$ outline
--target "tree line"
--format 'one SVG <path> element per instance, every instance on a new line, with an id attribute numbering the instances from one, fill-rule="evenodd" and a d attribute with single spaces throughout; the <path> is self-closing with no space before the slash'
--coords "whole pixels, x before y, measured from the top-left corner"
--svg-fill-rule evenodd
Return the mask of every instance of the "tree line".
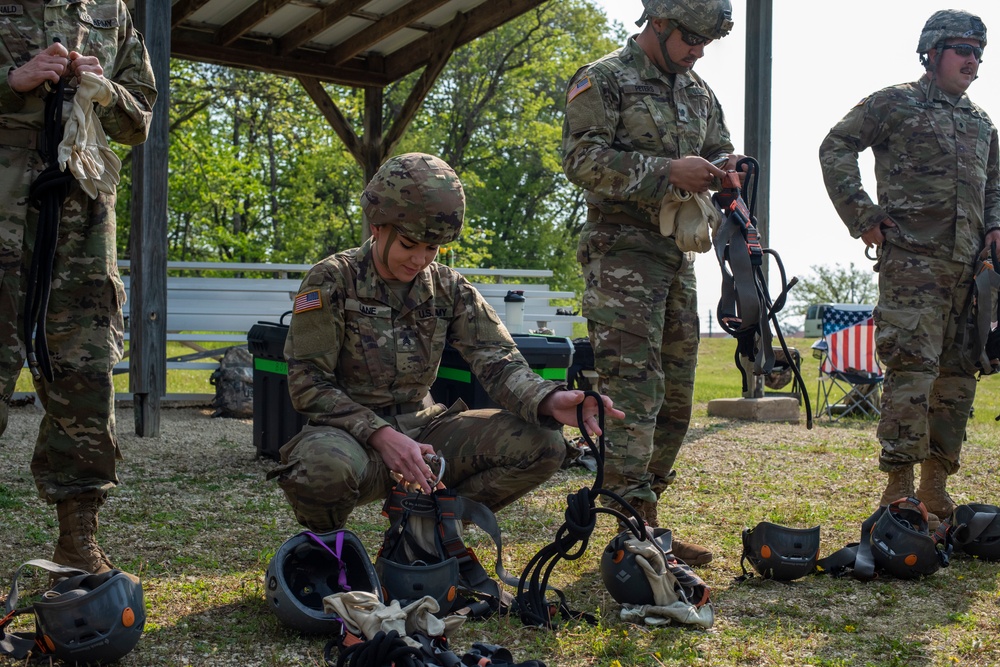
<path id="1" fill-rule="evenodd" d="M 628 33 L 619 25 L 611 25 L 593 0 L 564 0 L 546 3 L 455 51 L 398 147 L 398 152 L 419 151 L 437 154 L 453 166 L 463 181 L 468 198 L 466 230 L 460 240 L 442 249 L 440 260 L 451 265 L 553 270 L 552 288 L 582 293 L 583 283 L 575 256 L 578 234 L 587 214 L 581 191 L 566 180 L 561 167 L 561 134 L 567 82 L 579 67 L 623 45 Z M 174 59 L 169 73 L 171 94 L 167 256 L 169 260 L 311 264 L 332 253 L 361 244 L 363 227 L 358 197 L 364 185 L 362 171 L 297 80 L 265 73 Z M 853 268 L 818 267 L 795 288 L 788 314 L 801 314 L 809 302 L 868 300 L 872 282 Z M 126 148 L 119 147 L 124 164 L 118 204 L 119 256 L 128 258 L 130 223 L 130 164 Z M 362 135 L 364 90 L 326 84 L 326 91 Z M 420 71 L 386 89 L 383 111 L 387 127 L 399 113 Z"/>
<path id="2" fill-rule="evenodd" d="M 457 266 L 552 269 L 554 289 L 583 289 L 575 256 L 576 238 L 586 212 L 580 190 L 567 182 L 561 170 L 561 133 L 566 84 L 577 68 L 624 44 L 625 35 L 609 24 L 592 0 L 564 0 L 544 4 L 455 51 L 397 150 L 434 153 L 454 166 L 467 191 L 467 226 L 461 240 L 442 249 L 441 261 Z M 196 261 L 313 263 L 332 253 L 362 243 L 362 221 L 358 198 L 364 185 L 362 171 L 297 80 L 259 72 L 179 60 L 171 61 L 170 135 L 167 256 L 171 260 Z M 326 91 L 362 135 L 364 90 L 327 84 Z M 383 112 L 387 127 L 399 112 L 419 72 L 385 89 Z M 130 170 L 125 167 L 118 206 L 120 256 L 128 257 Z"/>

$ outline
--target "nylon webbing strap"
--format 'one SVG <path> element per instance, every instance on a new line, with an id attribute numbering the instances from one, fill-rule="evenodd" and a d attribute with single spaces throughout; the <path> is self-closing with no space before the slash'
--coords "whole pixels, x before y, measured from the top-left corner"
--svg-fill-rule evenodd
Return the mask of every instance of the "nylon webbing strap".
<path id="1" fill-rule="evenodd" d="M 963 545 L 974 543 L 979 540 L 985 531 L 990 528 L 994 522 L 1000 520 L 1000 513 L 992 512 L 976 511 L 968 521 L 954 526 L 953 540 L 959 544 Z"/>
<path id="2" fill-rule="evenodd" d="M 304 534 L 324 550 L 330 554 L 338 563 L 338 583 L 340 590 L 347 591 L 352 590 L 347 581 L 347 569 L 342 559 L 344 535 L 344 531 L 338 531 L 335 542 L 336 550 L 332 549 L 321 539 L 314 533 L 310 531 L 304 531 Z"/>
<path id="3" fill-rule="evenodd" d="M 87 575 L 87 571 L 60 565 L 45 559 L 33 559 L 27 561 L 17 568 L 13 578 L 12 586 L 5 602 L 5 615 L 0 622 L 0 654 L 9 655 L 16 659 L 24 659 L 32 652 L 42 653 L 41 647 L 35 640 L 36 636 L 35 632 L 27 633 L 7 633 L 6 629 L 16 616 L 27 613 L 34 613 L 31 606 L 18 609 L 17 604 L 20 596 L 19 583 L 20 576 L 27 567 L 37 567 L 53 574 L 68 576 Z"/>
<path id="4" fill-rule="evenodd" d="M 66 82 L 60 81 L 56 88 L 46 98 L 42 144 L 38 151 L 47 166 L 29 186 L 29 202 L 39 211 L 31 263 L 28 272 L 23 310 L 23 336 L 29 369 L 36 380 L 44 376 L 51 383 L 53 376 L 46 338 L 45 324 L 58 238 L 61 210 L 67 196 L 73 176 L 69 171 L 60 171 L 57 158 L 57 150 L 63 136 L 62 111 Z"/>
<path id="5" fill-rule="evenodd" d="M 818 560 L 816 564 L 818 571 L 838 576 L 851 569 L 851 575 L 860 580 L 869 581 L 875 577 L 875 568 L 874 557 L 871 550 L 871 532 L 878 520 L 887 509 L 887 506 L 881 506 L 862 523 L 860 542 L 849 544 L 826 557 Z"/>
<path id="6" fill-rule="evenodd" d="M 1000 287 L 1000 276 L 997 272 L 994 263 L 983 261 L 975 277 L 974 286 L 975 311 L 975 327 L 973 332 L 972 351 L 976 358 L 975 362 L 982 374 L 991 374 L 993 370 L 986 348 L 987 339 L 991 330 L 993 318 L 997 317 L 1000 310 L 1000 302 L 994 307 L 994 291 Z"/>

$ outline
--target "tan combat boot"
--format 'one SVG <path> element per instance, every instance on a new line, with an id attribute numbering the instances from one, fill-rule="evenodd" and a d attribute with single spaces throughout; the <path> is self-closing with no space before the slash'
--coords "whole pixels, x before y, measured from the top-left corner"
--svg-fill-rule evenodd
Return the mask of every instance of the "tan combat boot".
<path id="1" fill-rule="evenodd" d="M 957 506 L 946 490 L 948 472 L 939 459 L 925 459 L 921 464 L 921 472 L 919 488 L 916 492 L 917 498 L 923 502 L 927 508 L 928 512 L 932 513 L 943 519 L 951 516 Z"/>
<path id="2" fill-rule="evenodd" d="M 897 468 L 888 473 L 888 482 L 880 501 L 880 506 L 886 506 L 899 499 L 914 496 L 914 473 L 912 465 L 908 466 Z"/>
<path id="3" fill-rule="evenodd" d="M 104 493 L 88 492 L 60 501 L 56 505 L 59 523 L 59 537 L 52 560 L 59 564 L 84 570 L 94 574 L 103 573 L 115 568 L 96 541 L 96 533 L 98 526 L 98 512 L 106 497 Z"/>

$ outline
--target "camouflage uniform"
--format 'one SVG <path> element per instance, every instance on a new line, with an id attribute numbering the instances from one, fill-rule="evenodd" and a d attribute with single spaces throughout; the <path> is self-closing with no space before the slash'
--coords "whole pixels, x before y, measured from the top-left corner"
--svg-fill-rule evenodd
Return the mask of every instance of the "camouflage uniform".
<path id="1" fill-rule="evenodd" d="M 62 209 L 46 326 L 55 381 L 36 381 L 36 390 L 45 408 L 31 468 L 41 497 L 52 503 L 87 492 L 103 492 L 117 483 L 116 460 L 120 456 L 114 432 L 112 369 L 123 354 L 123 318 L 124 289 L 116 267 L 115 196 L 101 195 L 93 201 L 74 183 Z M 135 32 L 125 4 L 117 0 L 53 0 L 46 3 L 34 1 L 5 6 L 0 25 L 0 165 L 0 384 L 0 433 L 6 428 L 10 398 L 24 362 L 25 349 L 20 327 L 27 279 L 38 221 L 38 210 L 28 204 L 28 187 L 45 167 L 36 149 L 43 122 L 44 88 L 23 94 L 11 90 L 6 77 L 12 68 L 25 64 L 58 37 L 67 50 L 98 57 L 115 92 L 115 102 L 97 112 L 105 131 L 116 141 L 130 145 L 144 141 L 156 94 L 151 68 L 140 36 Z M 72 89 L 67 88 L 66 119 Z"/>
<path id="2" fill-rule="evenodd" d="M 962 443 L 977 384 L 972 374 L 963 368 L 961 341 L 969 338 L 968 323 L 961 317 L 970 297 L 975 262 L 987 232 L 1000 227 L 1000 172 L 997 130 L 985 112 L 963 94 L 960 98 L 943 93 L 927 75 L 915 82 L 882 89 L 861 102 L 832 129 L 819 150 L 826 185 L 836 209 L 855 239 L 890 217 L 897 227 L 883 227 L 885 239 L 879 262 L 879 301 L 874 313 L 877 329 L 876 347 L 886 372 L 878 435 L 881 445 L 880 466 L 886 473 L 933 457 L 951 474 L 958 470 Z M 873 203 L 862 187 L 856 155 L 870 147 L 875 155 L 879 204 Z"/>
<path id="3" fill-rule="evenodd" d="M 408 293 L 402 301 L 375 269 L 371 239 L 360 248 L 338 253 L 317 264 L 304 278 L 286 342 L 289 390 L 296 409 L 309 417 L 309 424 L 281 449 L 281 464 L 267 475 L 278 480 L 302 525 L 320 531 L 342 528 L 356 505 L 385 499 L 394 483 L 380 456 L 366 444 L 375 431 L 388 425 L 441 452 L 446 462 L 445 485 L 497 511 L 547 480 L 561 465 L 566 448 L 558 422 L 537 417 L 540 402 L 561 385 L 542 379 L 530 369 L 496 314 L 474 287 L 456 271 L 433 261 L 410 285 Z M 434 403 L 429 394 L 447 341 L 460 353 L 494 401 L 510 410 L 468 410 L 461 401 L 449 407 Z"/>
<path id="4" fill-rule="evenodd" d="M 602 392 L 610 396 L 628 416 L 627 422 L 607 425 L 606 487 L 632 500 L 655 502 L 673 476 L 673 465 L 690 421 L 699 331 L 693 256 L 680 252 L 674 238 L 660 235 L 658 219 L 660 202 L 667 193 L 671 159 L 697 154 L 710 160 L 734 151 L 720 104 L 711 90 L 695 72 L 664 74 L 648 57 L 632 37 L 625 47 L 579 70 L 570 82 L 563 134 L 564 170 L 569 180 L 585 189 L 589 211 L 577 251 L 586 282 L 583 304 Z"/>

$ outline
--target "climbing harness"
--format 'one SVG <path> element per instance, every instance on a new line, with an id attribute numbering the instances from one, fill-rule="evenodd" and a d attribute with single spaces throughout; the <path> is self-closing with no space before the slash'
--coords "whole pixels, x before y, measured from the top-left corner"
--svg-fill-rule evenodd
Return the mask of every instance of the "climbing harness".
<path id="1" fill-rule="evenodd" d="M 384 590 L 384 598 L 398 600 L 403 604 L 428 595 L 438 600 L 441 617 L 453 611 L 475 618 L 488 616 L 509 606 L 510 596 L 502 591 L 497 581 L 489 576 L 474 552 L 462 539 L 462 522 L 473 523 L 491 537 L 496 547 L 496 576 L 503 582 L 513 586 L 518 580 L 506 572 L 502 559 L 502 541 L 495 515 L 484 505 L 458 495 L 443 486 L 444 460 L 439 454 L 434 460 L 439 466 L 432 493 L 426 494 L 419 490 L 412 490 L 402 481 L 396 485 L 385 502 L 382 513 L 391 521 L 376 559 L 375 568 Z"/>
<path id="2" fill-rule="evenodd" d="M 756 159 L 745 157 L 737 163 L 736 170 L 727 172 L 721 190 L 712 198 L 723 213 L 723 220 L 712 240 L 722 273 L 722 292 L 716 315 L 720 326 L 738 341 L 734 359 L 743 379 L 743 393 L 745 397 L 755 397 L 753 376 L 769 374 L 774 367 L 775 357 L 772 342 L 772 324 L 786 359 L 792 359 L 776 316 L 784 307 L 789 290 L 797 283 L 797 277 L 787 280 L 783 264 L 777 251 L 762 247 L 756 223 L 755 212 L 760 167 Z M 781 291 L 775 300 L 771 300 L 763 271 L 764 255 L 773 257 L 781 278 Z M 806 408 L 807 427 L 812 428 L 812 414 L 806 386 L 797 367 L 791 363 L 791 369 Z M 745 186 L 740 183 L 739 172 L 745 169 Z"/>
<path id="3" fill-rule="evenodd" d="M 996 247 L 992 244 L 986 258 L 979 260 L 977 266 L 970 295 L 960 322 L 969 322 L 968 342 L 961 347 L 965 352 L 962 359 L 963 367 L 969 374 L 989 375 L 1000 371 L 1000 327 L 993 329 L 993 325 L 1000 317 L 1000 299 L 995 298 L 1000 287 L 1000 260 L 998 260 Z M 963 341 L 963 332 L 959 332 L 957 343 L 961 345 Z"/>

